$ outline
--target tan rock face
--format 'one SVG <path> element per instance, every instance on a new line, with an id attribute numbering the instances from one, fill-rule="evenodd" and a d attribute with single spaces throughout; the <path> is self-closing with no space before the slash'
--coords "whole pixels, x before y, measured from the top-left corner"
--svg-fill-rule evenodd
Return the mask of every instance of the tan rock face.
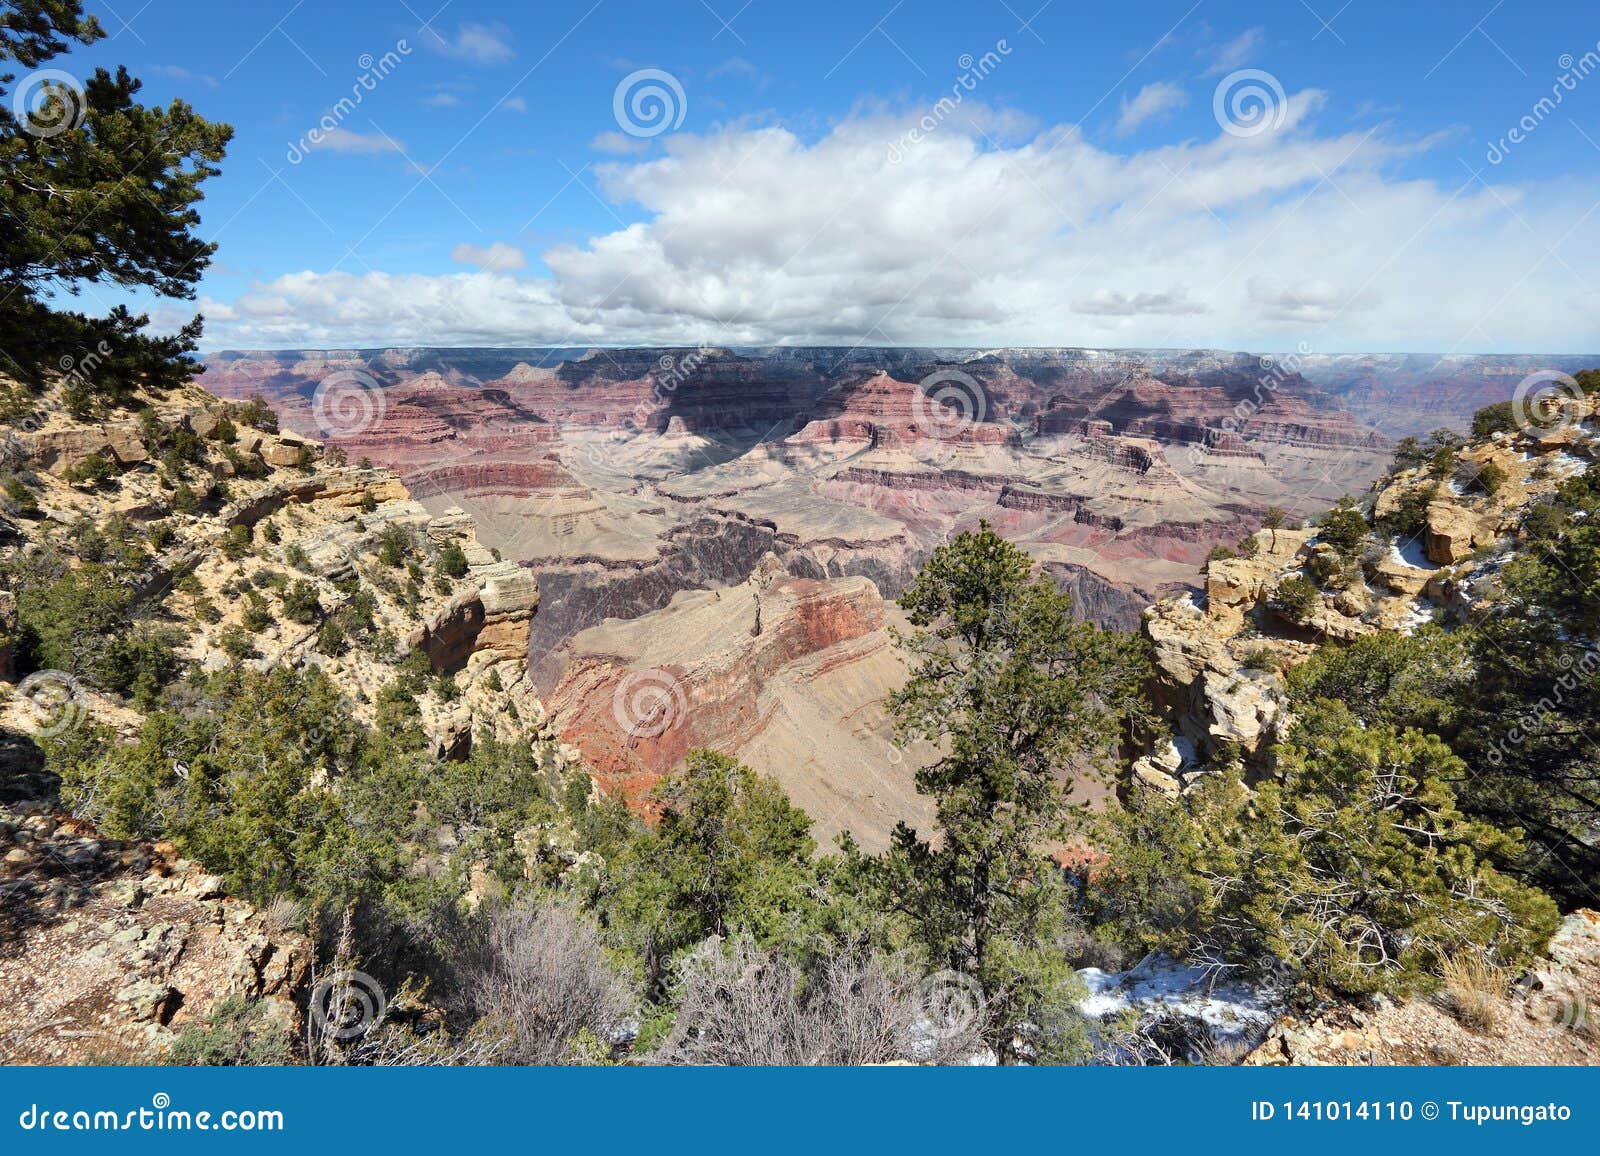
<path id="1" fill-rule="evenodd" d="M 1492 544 L 1497 539 L 1496 519 L 1449 501 L 1436 501 L 1429 504 L 1427 511 L 1427 521 L 1424 543 L 1428 559 L 1440 565 L 1450 565 L 1461 561 L 1476 549 Z"/>

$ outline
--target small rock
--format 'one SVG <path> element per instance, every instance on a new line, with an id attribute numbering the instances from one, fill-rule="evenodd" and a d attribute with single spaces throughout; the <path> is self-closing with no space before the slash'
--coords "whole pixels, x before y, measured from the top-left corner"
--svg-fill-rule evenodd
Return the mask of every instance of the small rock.
<path id="1" fill-rule="evenodd" d="M 224 880 L 220 876 L 207 874 L 191 877 L 185 885 L 185 889 L 191 893 L 197 898 L 202 900 L 220 897 L 224 894 L 225 888 Z"/>

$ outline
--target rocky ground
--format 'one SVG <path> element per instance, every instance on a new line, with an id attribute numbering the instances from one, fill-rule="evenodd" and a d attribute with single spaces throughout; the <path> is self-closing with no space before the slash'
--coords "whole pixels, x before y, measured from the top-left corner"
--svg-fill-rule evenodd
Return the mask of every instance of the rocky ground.
<path id="1" fill-rule="evenodd" d="M 0 808 L 0 989 L 0 1064 L 158 1063 L 181 1031 L 230 997 L 259 1001 L 267 1021 L 286 1034 L 301 1029 L 313 948 L 297 926 L 298 913 L 283 907 L 267 914 L 224 893 L 223 882 L 197 864 L 177 857 L 170 844 L 127 843 L 103 838 L 89 824 L 40 808 Z"/>
<path id="2" fill-rule="evenodd" d="M 1464 1017 L 1447 992 L 1433 998 L 1396 1001 L 1377 996 L 1368 1006 L 1341 1005 L 1312 1017 L 1286 1017 L 1273 1024 L 1265 1040 L 1241 1061 L 1247 1065 L 1587 1065 L 1600 1063 L 1600 1029 L 1595 1000 L 1600 997 L 1600 913 L 1583 909 L 1568 917 L 1550 945 L 1550 960 L 1474 1007 L 1473 1014 Z"/>

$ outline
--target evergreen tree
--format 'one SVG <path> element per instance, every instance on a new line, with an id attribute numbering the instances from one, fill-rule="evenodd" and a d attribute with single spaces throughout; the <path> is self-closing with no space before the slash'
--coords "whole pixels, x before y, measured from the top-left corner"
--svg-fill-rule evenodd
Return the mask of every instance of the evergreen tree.
<path id="1" fill-rule="evenodd" d="M 750 935 L 763 946 L 796 947 L 810 938 L 815 929 L 817 877 L 810 817 L 792 805 L 778 784 L 729 757 L 707 750 L 690 751 L 684 769 L 660 783 L 652 799 L 661 811 L 656 826 L 623 847 L 597 901 L 615 940 L 631 948 L 643 960 L 651 986 L 659 987 L 674 956 L 711 936 Z"/>
<path id="2" fill-rule="evenodd" d="M 195 235 L 202 182 L 216 173 L 232 129 L 204 120 L 180 99 L 161 109 L 136 102 L 142 84 L 120 66 L 115 75 L 98 68 L 80 88 L 7 69 L 0 82 L 0 279 L 0 370 L 35 389 L 68 368 L 67 404 L 84 413 L 103 400 L 121 404 L 136 387 L 159 389 L 184 380 L 195 370 L 190 353 L 201 330 L 198 317 L 173 337 L 151 337 L 142 332 L 147 320 L 119 306 L 103 319 L 51 308 L 54 294 L 74 294 L 84 282 L 145 289 L 167 297 L 190 298 L 216 247 Z M 0 12 L 0 63 L 38 70 L 74 44 L 90 44 L 106 35 L 93 17 L 84 17 L 80 0 L 7 0 Z"/>
<path id="3" fill-rule="evenodd" d="M 938 833 L 924 836 L 902 822 L 878 868 L 879 880 L 893 906 L 907 915 L 934 964 L 975 977 L 988 993 L 1002 1035 L 1027 1022 L 1055 1021 L 1074 979 L 1056 942 L 1064 926 L 1067 895 L 1045 854 L 1049 843 L 1066 833 L 1066 784 L 1075 772 L 1092 769 L 1114 750 L 1130 721 L 1142 716 L 1141 679 L 1147 666 L 1137 639 L 1071 619 L 1071 600 L 1045 577 L 1033 578 L 1030 557 L 985 526 L 938 548 L 900 601 L 917 631 L 902 643 L 915 665 L 906 684 L 891 700 L 902 737 L 930 739 L 945 753 L 917 774 L 918 789 L 936 800 Z"/>

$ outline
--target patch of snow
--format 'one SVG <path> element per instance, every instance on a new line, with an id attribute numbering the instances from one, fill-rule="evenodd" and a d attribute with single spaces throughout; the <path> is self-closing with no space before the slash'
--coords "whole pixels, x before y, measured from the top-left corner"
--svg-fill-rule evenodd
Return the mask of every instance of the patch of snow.
<path id="1" fill-rule="evenodd" d="M 1097 968 L 1080 969 L 1079 974 L 1090 992 L 1078 1005 L 1080 1012 L 1094 1019 L 1102 1019 L 1131 1008 L 1143 1011 L 1166 1010 L 1199 1019 L 1225 1038 L 1237 1036 L 1265 1027 L 1275 1020 L 1280 1003 L 1276 993 L 1235 980 L 1215 981 L 1211 970 L 1186 965 L 1166 955 L 1152 953 L 1127 972 L 1109 973 Z"/>
<path id="2" fill-rule="evenodd" d="M 1201 609 L 1194 602 L 1192 591 L 1185 591 L 1174 600 L 1176 606 L 1194 613 L 1198 615 L 1202 613 Z"/>
<path id="3" fill-rule="evenodd" d="M 1182 736 L 1177 736 L 1170 740 L 1170 745 L 1179 753 L 1181 766 L 1192 766 L 1199 762 L 1197 751 L 1193 742 L 1189 738 Z"/>
<path id="4" fill-rule="evenodd" d="M 1459 482 L 1452 478 L 1446 484 L 1446 488 L 1451 495 L 1462 496 L 1464 492 Z"/>
<path id="5" fill-rule="evenodd" d="M 1563 478 L 1568 478 L 1582 475 L 1587 473 L 1591 465 L 1589 461 L 1578 457 L 1565 450 L 1561 450 L 1546 459 L 1552 472 Z"/>
<path id="6" fill-rule="evenodd" d="M 1416 538 L 1408 540 L 1403 547 L 1397 543 L 1391 543 L 1389 559 L 1396 564 L 1413 569 L 1427 571 L 1435 571 L 1441 568 L 1428 560 L 1422 542 Z"/>
<path id="7" fill-rule="evenodd" d="M 1400 633 L 1408 636 L 1415 634 L 1416 629 L 1433 622 L 1432 605 L 1424 599 L 1419 599 L 1411 608 L 1409 612 L 1398 622 L 1397 628 Z"/>

